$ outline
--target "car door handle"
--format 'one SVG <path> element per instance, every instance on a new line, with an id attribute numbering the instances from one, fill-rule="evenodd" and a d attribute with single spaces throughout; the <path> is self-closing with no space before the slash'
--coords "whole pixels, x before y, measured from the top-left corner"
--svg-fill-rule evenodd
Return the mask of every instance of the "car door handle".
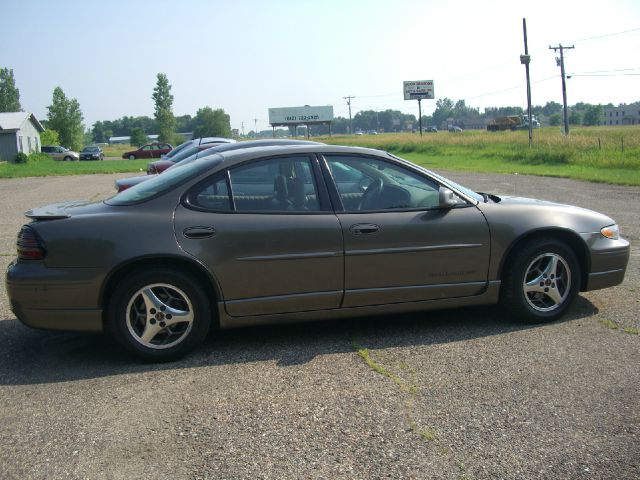
<path id="1" fill-rule="evenodd" d="M 377 224 L 355 224 L 350 227 L 350 230 L 353 235 L 370 235 L 379 232 L 380 228 Z"/>
<path id="2" fill-rule="evenodd" d="M 193 226 L 184 229 L 183 232 L 184 237 L 191 239 L 199 239 L 210 238 L 216 234 L 215 228 L 208 226 Z"/>

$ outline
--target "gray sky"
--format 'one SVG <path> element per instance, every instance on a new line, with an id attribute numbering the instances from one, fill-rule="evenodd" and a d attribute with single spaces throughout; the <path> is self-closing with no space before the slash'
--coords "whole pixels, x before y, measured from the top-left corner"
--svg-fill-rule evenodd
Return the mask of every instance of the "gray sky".
<path id="1" fill-rule="evenodd" d="M 393 108 L 417 115 L 417 101 L 403 101 L 402 80 L 434 79 L 436 98 L 449 97 L 475 107 L 517 105 L 526 107 L 525 73 L 518 56 L 523 53 L 522 18 L 527 17 L 534 105 L 562 101 L 559 71 L 549 45 L 576 45 L 566 56 L 567 74 L 577 74 L 568 80 L 568 104 L 580 101 L 592 103 L 629 103 L 640 99 L 640 0 L 579 1 L 573 0 L 501 1 L 434 0 L 216 1 L 81 1 L 1 0 L 0 66 L 13 68 L 23 107 L 44 119 L 55 86 L 60 85 L 68 96 L 78 98 L 88 127 L 97 120 L 110 120 L 124 116 L 153 115 L 152 91 L 158 71 L 166 73 L 173 88 L 175 115 L 193 114 L 201 107 L 224 108 L 231 117 L 232 128 L 254 129 L 254 118 L 258 118 L 258 129 L 268 128 L 268 107 L 333 104 L 336 117 L 349 115 L 343 96 L 353 95 L 352 111 Z M 424 100 L 423 113 L 431 113 L 436 101 Z"/>

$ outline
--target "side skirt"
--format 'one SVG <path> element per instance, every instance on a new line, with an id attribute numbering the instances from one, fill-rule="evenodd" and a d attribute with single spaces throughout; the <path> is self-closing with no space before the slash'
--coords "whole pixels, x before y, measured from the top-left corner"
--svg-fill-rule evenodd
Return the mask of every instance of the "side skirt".
<path id="1" fill-rule="evenodd" d="M 219 327 L 225 329 L 262 325 L 295 323 L 322 320 L 374 315 L 381 315 L 464 307 L 494 304 L 498 302 L 500 287 L 500 280 L 489 281 L 486 289 L 480 294 L 473 296 L 400 303 L 371 306 L 343 308 L 272 315 L 262 315 L 238 317 L 232 317 L 227 314 L 223 302 L 218 302 Z"/>

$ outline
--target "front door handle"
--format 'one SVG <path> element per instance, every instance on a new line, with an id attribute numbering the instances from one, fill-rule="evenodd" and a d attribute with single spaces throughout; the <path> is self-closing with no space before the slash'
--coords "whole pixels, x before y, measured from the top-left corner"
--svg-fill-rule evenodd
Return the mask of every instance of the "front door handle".
<path id="1" fill-rule="evenodd" d="M 191 239 L 199 239 L 210 238 L 216 234 L 215 228 L 208 226 L 193 226 L 184 229 L 183 232 L 184 237 Z"/>
<path id="2" fill-rule="evenodd" d="M 369 235 L 378 233 L 380 229 L 379 225 L 373 224 L 355 224 L 350 227 L 351 233 L 356 236 L 363 235 Z"/>

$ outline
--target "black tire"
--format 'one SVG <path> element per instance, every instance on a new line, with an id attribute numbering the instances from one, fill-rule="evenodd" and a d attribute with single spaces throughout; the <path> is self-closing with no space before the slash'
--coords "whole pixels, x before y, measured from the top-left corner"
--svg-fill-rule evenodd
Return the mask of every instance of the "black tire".
<path id="1" fill-rule="evenodd" d="M 63 160 L 66 161 L 71 161 L 74 159 L 70 156 L 65 156 Z"/>
<path id="2" fill-rule="evenodd" d="M 162 268 L 152 268 L 133 273 L 120 282 L 116 288 L 109 302 L 106 329 L 118 343 L 134 355 L 146 361 L 159 362 L 171 361 L 182 357 L 195 349 L 206 337 L 211 324 L 211 305 L 203 290 L 191 276 L 185 273 Z M 148 330 L 150 337 L 147 341 L 144 337 Z M 158 306 L 156 311 L 148 305 Z M 160 303 L 153 303 L 154 298 Z"/>
<path id="3" fill-rule="evenodd" d="M 128 159 L 131 160 L 135 160 L 136 158 L 136 156 L 132 154 L 128 156 Z"/>
<path id="4" fill-rule="evenodd" d="M 517 247 L 507 260 L 501 284 L 500 303 L 505 313 L 527 323 L 538 323 L 554 321 L 564 313 L 575 299 L 580 288 L 581 272 L 579 263 L 576 256 L 568 245 L 557 239 L 546 237 L 533 239 Z"/>

